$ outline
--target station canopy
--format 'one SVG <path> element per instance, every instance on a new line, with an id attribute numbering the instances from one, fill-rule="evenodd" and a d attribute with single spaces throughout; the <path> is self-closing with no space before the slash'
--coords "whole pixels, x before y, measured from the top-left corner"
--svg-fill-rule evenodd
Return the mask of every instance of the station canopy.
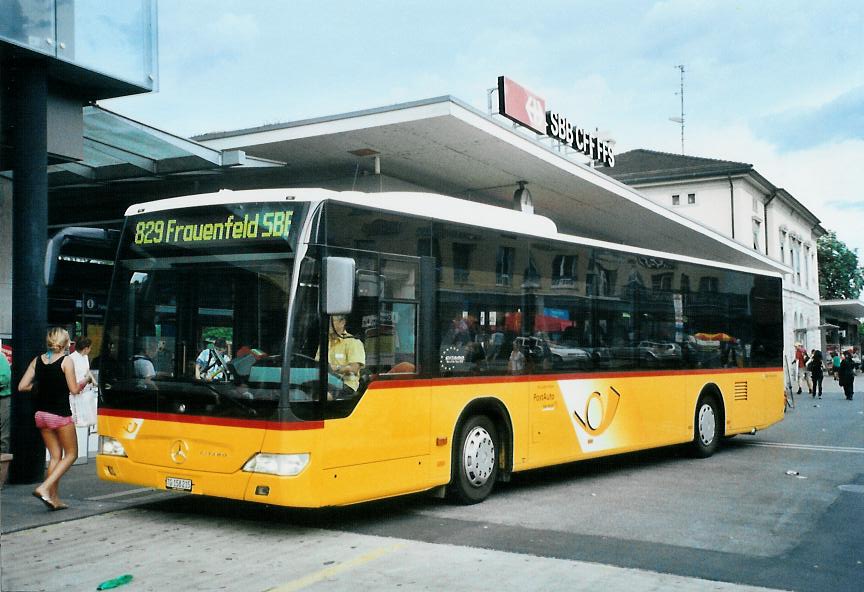
<path id="1" fill-rule="evenodd" d="M 825 300 L 820 303 L 820 307 L 823 313 L 832 314 L 852 319 L 859 319 L 864 318 L 864 300 L 860 299 L 849 299 L 847 300 Z"/>
<path id="2" fill-rule="evenodd" d="M 294 186 L 322 186 L 327 179 L 357 179 L 357 170 L 368 172 L 372 158 L 379 158 L 382 190 L 411 190 L 397 180 L 439 193 L 506 207 L 513 207 L 513 195 L 519 181 L 525 181 L 533 199 L 535 213 L 553 218 L 561 232 L 776 272 L 789 269 L 759 253 L 656 204 L 637 191 L 579 161 L 585 157 L 565 152 L 550 139 L 478 110 L 449 95 L 425 100 L 328 117 L 195 136 L 195 140 L 213 148 L 243 150 L 246 154 L 286 163 Z M 353 184 L 331 188 L 352 189 Z"/>

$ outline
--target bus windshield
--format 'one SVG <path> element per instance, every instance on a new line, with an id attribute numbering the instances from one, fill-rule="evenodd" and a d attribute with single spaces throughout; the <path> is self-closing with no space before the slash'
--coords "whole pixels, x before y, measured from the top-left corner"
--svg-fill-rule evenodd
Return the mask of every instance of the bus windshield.
<path id="1" fill-rule="evenodd" d="M 92 364 L 100 373 L 102 405 L 108 408 L 169 414 L 267 420 L 278 419 L 282 362 L 287 323 L 287 313 L 296 246 L 306 204 L 258 203 L 208 206 L 130 216 L 122 236 L 109 303 L 109 312 L 101 352 Z"/>

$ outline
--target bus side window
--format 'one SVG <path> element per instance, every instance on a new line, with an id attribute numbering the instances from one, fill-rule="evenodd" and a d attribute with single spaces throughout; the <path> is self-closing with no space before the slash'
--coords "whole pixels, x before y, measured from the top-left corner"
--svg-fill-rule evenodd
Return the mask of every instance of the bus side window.
<path id="1" fill-rule="evenodd" d="M 366 332 L 368 364 L 374 373 L 388 375 L 396 374 L 411 375 L 417 372 L 416 338 L 417 330 L 417 306 L 419 270 L 417 261 L 388 258 L 381 258 L 381 285 L 377 317 L 374 324 L 370 323 Z"/>

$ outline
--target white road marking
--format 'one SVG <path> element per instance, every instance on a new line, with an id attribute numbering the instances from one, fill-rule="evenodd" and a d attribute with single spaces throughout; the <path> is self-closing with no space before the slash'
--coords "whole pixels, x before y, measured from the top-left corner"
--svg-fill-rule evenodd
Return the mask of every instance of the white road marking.
<path id="1" fill-rule="evenodd" d="M 271 588 L 269 592 L 293 592 L 307 587 L 327 579 L 355 567 L 368 563 L 393 552 L 404 546 L 403 544 L 397 544 L 389 547 L 382 547 L 348 561 L 338 563 L 330 567 L 297 579 L 275 588 Z"/>
<path id="2" fill-rule="evenodd" d="M 98 501 L 115 498 L 127 496 L 134 495 L 145 492 L 156 491 L 151 488 L 137 488 L 139 489 L 126 490 L 98 496 L 91 497 L 85 498 L 89 501 Z"/>
<path id="3" fill-rule="evenodd" d="M 749 446 L 756 446 L 780 448 L 826 452 L 835 452 L 859 454 L 864 454 L 864 448 L 854 447 L 832 446 L 797 444 L 774 442 L 740 442 Z"/>

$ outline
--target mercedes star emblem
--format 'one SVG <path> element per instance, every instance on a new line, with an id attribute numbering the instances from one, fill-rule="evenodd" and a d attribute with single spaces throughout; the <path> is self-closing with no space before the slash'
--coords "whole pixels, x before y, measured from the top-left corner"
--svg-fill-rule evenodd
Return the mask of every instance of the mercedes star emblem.
<path id="1" fill-rule="evenodd" d="M 173 462 L 177 464 L 182 464 L 187 459 L 189 447 L 185 441 L 181 440 L 177 440 L 172 443 L 170 450 L 170 455 Z"/>

